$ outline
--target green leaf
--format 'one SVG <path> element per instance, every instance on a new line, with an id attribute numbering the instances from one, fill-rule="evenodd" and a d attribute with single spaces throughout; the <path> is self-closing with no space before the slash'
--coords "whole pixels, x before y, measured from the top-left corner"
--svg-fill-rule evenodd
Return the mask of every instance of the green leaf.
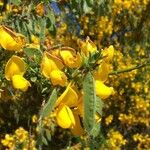
<path id="1" fill-rule="evenodd" d="M 47 139 L 43 136 L 42 137 L 42 143 L 45 143 L 43 144 L 48 145 Z"/>
<path id="2" fill-rule="evenodd" d="M 42 52 L 38 49 L 34 48 L 24 48 L 24 51 L 26 55 L 30 58 L 34 58 L 33 57 L 39 62 L 42 56 Z"/>
<path id="3" fill-rule="evenodd" d="M 93 128 L 90 133 L 93 137 L 97 137 L 99 133 L 101 125 L 99 124 L 101 123 L 95 123 L 95 124 Z"/>
<path id="4" fill-rule="evenodd" d="M 90 8 L 86 0 L 83 2 L 83 10 L 85 14 L 90 13 L 92 9 L 91 6 Z"/>
<path id="5" fill-rule="evenodd" d="M 40 27 L 40 43 L 43 44 L 45 37 L 46 23 L 46 19 L 44 18 L 39 19 L 40 23 L 39 21 Z"/>
<path id="6" fill-rule="evenodd" d="M 52 92 L 52 93 L 48 101 L 45 105 L 43 109 L 42 110 L 41 115 L 42 119 L 43 117 L 47 117 L 51 112 L 57 99 L 57 92 L 55 88 Z"/>
<path id="7" fill-rule="evenodd" d="M 96 112 L 101 116 L 102 116 L 102 112 L 104 104 L 104 103 L 101 99 L 100 97 L 96 97 Z"/>
<path id="8" fill-rule="evenodd" d="M 95 125 L 95 121 L 96 105 L 96 100 L 95 85 L 93 77 L 91 73 L 89 72 L 88 72 L 83 82 L 83 90 L 84 94 L 83 98 L 84 104 L 84 116 L 83 123 L 84 121 L 84 126 L 88 133 L 91 134 L 91 132 L 93 128 Z"/>
<path id="9" fill-rule="evenodd" d="M 104 104 L 102 100 L 98 97 L 96 97 L 96 106 L 95 110 L 96 108 L 96 113 L 100 116 L 102 117 L 102 112 Z M 100 131 L 101 127 L 101 122 L 98 122 L 97 124 L 96 122 L 91 132 L 91 134 L 93 137 L 97 137 Z"/>
<path id="10" fill-rule="evenodd" d="M 50 132 L 52 132 L 48 129 L 45 129 L 46 136 L 49 141 L 51 140 L 51 136 Z"/>
<path id="11" fill-rule="evenodd" d="M 88 6 L 91 7 L 93 6 L 94 2 L 93 0 L 85 0 Z"/>
<path id="12" fill-rule="evenodd" d="M 11 4 L 12 3 L 15 5 L 20 5 L 21 4 L 21 0 L 11 0 Z"/>
<path id="13" fill-rule="evenodd" d="M 50 9 L 48 9 L 48 12 L 46 16 L 47 18 L 47 23 L 46 27 L 47 27 L 49 32 L 54 36 L 56 35 L 56 29 L 55 22 L 56 24 L 54 12 Z"/>

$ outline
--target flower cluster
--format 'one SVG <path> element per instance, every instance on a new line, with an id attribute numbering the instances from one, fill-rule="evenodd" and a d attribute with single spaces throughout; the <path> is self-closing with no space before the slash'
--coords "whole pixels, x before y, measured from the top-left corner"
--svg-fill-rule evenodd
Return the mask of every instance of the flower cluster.
<path id="1" fill-rule="evenodd" d="M 56 112 L 55 112 L 57 124 L 61 127 L 64 128 L 70 128 L 73 133 L 79 135 L 83 134 L 83 130 L 80 121 L 80 117 L 83 117 L 83 112 L 84 114 L 83 107 L 83 92 L 76 84 L 73 80 L 69 80 L 66 75 L 64 71 L 68 68 L 73 69 L 80 69 L 84 64 L 83 60 L 84 61 L 85 59 L 89 59 L 90 55 L 97 53 L 99 53 L 95 44 L 88 38 L 84 41 L 78 41 L 79 47 L 80 47 L 80 51 L 75 51 L 74 49 L 67 47 L 65 47 L 58 49 L 49 52 L 45 51 L 43 57 L 42 56 L 41 69 L 42 73 L 46 78 L 51 80 L 52 85 L 56 86 L 58 85 L 64 87 L 65 85 L 66 89 L 65 90 L 56 101 L 55 108 Z M 103 50 L 102 51 L 103 60 L 98 60 L 97 65 L 98 65 L 97 70 L 94 70 L 93 73 L 95 81 L 96 95 L 100 97 L 101 99 L 105 99 L 109 97 L 110 95 L 114 94 L 114 91 L 112 87 L 107 87 L 104 83 L 107 79 L 108 76 L 112 58 L 113 58 L 114 50 L 113 46 L 111 44 L 111 46 Z M 97 121 L 101 118 L 95 114 L 95 117 Z M 80 73 L 78 74 L 82 77 Z M 64 119 L 65 116 L 65 121 Z"/>

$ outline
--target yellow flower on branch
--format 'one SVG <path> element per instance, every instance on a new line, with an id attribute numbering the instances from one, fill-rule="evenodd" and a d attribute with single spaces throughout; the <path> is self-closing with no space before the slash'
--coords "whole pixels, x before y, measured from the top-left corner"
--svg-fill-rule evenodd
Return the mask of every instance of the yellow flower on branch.
<path id="1" fill-rule="evenodd" d="M 40 16 L 42 17 L 43 16 L 45 12 L 44 8 L 44 4 L 42 2 L 38 4 L 35 8 L 36 13 Z"/>
<path id="2" fill-rule="evenodd" d="M 70 107 L 74 107 L 77 106 L 78 100 L 78 96 L 74 89 L 70 86 L 72 86 L 71 83 L 69 83 L 66 89 L 57 100 L 56 103 L 55 107 L 56 107 L 62 103 Z"/>
<path id="3" fill-rule="evenodd" d="M 78 41 L 78 44 L 81 50 L 81 53 L 82 51 L 85 55 L 86 56 L 88 57 L 89 55 L 89 53 L 93 53 L 97 51 L 97 48 L 95 44 L 91 41 L 89 37 L 88 38 L 87 36 L 86 41 Z"/>
<path id="4" fill-rule="evenodd" d="M 98 67 L 98 71 L 97 69 L 94 73 L 95 84 L 96 90 L 96 95 L 103 99 L 105 99 L 109 97 L 109 96 L 114 94 L 114 90 L 113 87 L 109 87 L 104 84 L 104 83 L 107 79 L 110 72 L 111 63 L 110 65 L 110 63 L 113 58 L 114 52 L 114 48 L 112 45 L 110 46 L 106 49 L 105 48 L 102 52 L 102 54 L 104 58 L 101 60 L 99 61 L 101 61 L 99 66 Z"/>
<path id="5" fill-rule="evenodd" d="M 12 51 L 20 51 L 25 45 L 25 38 L 22 34 L 16 33 L 11 30 L 5 26 L 0 26 L 0 34 L 1 32 L 0 37 L 0 44 L 4 49 Z"/>
<path id="6" fill-rule="evenodd" d="M 51 80 L 52 83 L 55 87 L 55 85 L 66 86 L 67 82 L 67 77 L 64 72 L 61 71 L 61 68 L 62 70 L 64 66 L 61 60 L 57 57 L 47 52 L 45 52 L 42 59 L 41 65 L 41 69 L 42 73 L 46 78 Z"/>
<path id="7" fill-rule="evenodd" d="M 26 90 L 27 92 L 28 87 L 31 86 L 30 82 L 27 80 L 21 75 L 14 75 L 12 78 L 12 83 L 14 88 L 19 89 L 25 92 Z"/>
<path id="8" fill-rule="evenodd" d="M 105 85 L 102 81 L 98 80 L 96 80 L 95 83 L 96 91 L 96 95 L 100 97 L 101 99 L 105 99 L 109 97 L 109 96 L 114 94 L 114 90 L 113 87 L 109 87 Z"/>
<path id="9" fill-rule="evenodd" d="M 8 61 L 5 67 L 5 78 L 10 81 L 12 79 L 13 75 L 22 75 L 23 76 L 26 71 L 26 69 L 25 62 L 19 57 L 15 55 L 13 55 Z"/>
<path id="10" fill-rule="evenodd" d="M 81 66 L 82 60 L 80 54 L 73 49 L 71 48 L 66 48 L 68 47 L 64 48 L 60 50 L 60 55 L 64 63 L 67 67 L 74 68 L 79 68 Z"/>
<path id="11" fill-rule="evenodd" d="M 13 87 L 17 89 L 19 89 L 23 91 L 26 91 L 27 90 L 29 86 L 31 86 L 30 82 L 26 80 L 23 76 L 26 71 L 26 68 L 25 63 L 20 57 L 13 55 L 8 61 L 5 67 L 5 77 L 8 81 L 12 81 Z"/>
<path id="12" fill-rule="evenodd" d="M 73 113 L 75 121 L 75 125 L 73 125 L 72 129 L 71 127 L 71 132 L 75 135 L 80 136 L 84 134 L 84 130 L 82 126 L 81 125 L 80 118 L 78 113 L 77 110 L 73 110 Z"/>
<path id="13" fill-rule="evenodd" d="M 56 113 L 56 117 L 57 123 L 60 127 L 65 128 L 70 128 L 74 126 L 75 124 L 75 120 L 72 110 L 66 105 L 63 104 L 59 106 L 57 112 Z"/>
<path id="14" fill-rule="evenodd" d="M 51 81 L 54 86 L 57 85 L 63 86 L 62 87 L 67 85 L 67 75 L 66 77 L 65 73 L 58 69 L 55 69 L 57 70 L 53 70 L 50 74 L 50 77 Z"/>
<path id="15" fill-rule="evenodd" d="M 94 73 L 94 78 L 97 80 L 102 80 L 100 81 L 105 82 L 107 80 L 109 72 L 110 72 L 110 64 L 109 64 L 104 61 L 103 60 L 99 66 L 98 67 L 98 71 L 97 69 Z"/>
<path id="16" fill-rule="evenodd" d="M 104 62 L 105 60 L 108 64 L 111 60 L 112 61 L 114 54 L 114 49 L 113 45 L 111 45 L 107 48 L 105 48 L 102 52 L 103 58 L 104 56 Z"/>
<path id="17" fill-rule="evenodd" d="M 41 69 L 42 73 L 46 78 L 50 79 L 50 75 L 53 70 L 61 70 L 64 66 L 62 62 L 59 58 L 55 56 L 50 54 L 51 53 L 45 52 L 42 59 L 41 65 Z"/>
<path id="18" fill-rule="evenodd" d="M 78 96 L 76 92 L 72 87 L 73 86 L 72 83 L 69 83 L 66 89 L 57 100 L 55 105 L 56 113 L 56 118 L 57 124 L 61 127 L 66 129 L 69 128 L 75 136 L 76 135 L 82 135 L 84 132 L 80 122 L 79 115 L 76 108 L 78 103 Z"/>

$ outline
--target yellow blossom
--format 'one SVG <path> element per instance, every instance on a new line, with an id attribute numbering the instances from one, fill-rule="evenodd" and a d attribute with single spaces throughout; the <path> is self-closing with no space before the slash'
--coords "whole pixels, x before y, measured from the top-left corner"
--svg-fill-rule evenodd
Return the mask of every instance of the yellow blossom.
<path id="1" fill-rule="evenodd" d="M 105 82 L 107 80 L 109 72 L 110 72 L 110 64 L 109 64 L 104 61 L 103 60 L 99 66 L 98 67 L 98 71 L 97 69 L 94 73 L 94 78 L 97 80 L 101 80 L 99 81 Z"/>
<path id="2" fill-rule="evenodd" d="M 1 32 L 0 37 L 0 44 L 4 49 L 12 51 L 18 51 L 22 49 L 24 47 L 25 43 L 25 38 L 22 34 L 16 33 L 11 30 L 5 26 L 0 26 L 0 34 Z"/>
<path id="3" fill-rule="evenodd" d="M 31 86 L 30 82 L 26 80 L 23 76 L 26 70 L 25 65 L 25 63 L 20 57 L 13 55 L 8 61 L 5 67 L 5 77 L 9 82 L 11 79 L 14 88 L 19 89 L 23 91 L 26 91 L 27 90 L 29 86 Z"/>
<path id="4" fill-rule="evenodd" d="M 75 124 L 76 125 L 72 126 L 71 131 L 74 135 L 80 136 L 84 134 L 84 131 L 81 125 L 80 119 L 78 114 L 77 110 L 73 110 L 73 114 L 75 119 Z"/>
<path id="5" fill-rule="evenodd" d="M 88 38 L 87 36 L 86 41 L 79 41 L 78 43 L 81 50 L 85 55 L 85 56 L 89 56 L 89 53 L 93 53 L 97 51 L 97 48 L 95 44 L 91 41 L 89 37 Z"/>
<path id="6" fill-rule="evenodd" d="M 43 16 L 45 12 L 44 8 L 44 4 L 43 3 L 39 3 L 36 7 L 35 10 L 38 15 L 42 17 Z"/>
<path id="7" fill-rule="evenodd" d="M 19 127 L 15 132 L 15 134 L 20 143 L 26 142 L 26 141 L 28 138 L 28 132 L 21 127 Z"/>
<path id="8" fill-rule="evenodd" d="M 73 114 L 70 108 L 66 105 L 63 105 L 63 104 L 59 106 L 57 111 L 56 116 L 57 123 L 60 127 L 65 128 L 70 128 L 74 126 L 75 126 L 75 119 Z"/>
<path id="9" fill-rule="evenodd" d="M 103 55 L 105 61 L 108 63 L 111 61 L 114 55 L 114 49 L 113 45 L 110 45 L 110 46 L 102 51 L 102 55 Z"/>
<path id="10" fill-rule="evenodd" d="M 55 85 L 66 86 L 67 82 L 67 75 L 66 77 L 65 73 L 58 69 L 51 71 L 50 75 L 49 76 L 53 85 Z"/>
<path id="11" fill-rule="evenodd" d="M 41 65 L 41 69 L 42 73 L 45 77 L 49 79 L 50 77 L 50 73 L 54 70 L 59 70 L 60 69 L 61 70 L 64 66 L 61 61 L 60 59 L 55 56 L 52 55 L 47 52 L 45 52 L 42 59 Z"/>
<path id="12" fill-rule="evenodd" d="M 60 51 L 60 55 L 65 65 L 71 68 L 79 68 L 81 66 L 82 60 L 80 54 L 78 53 L 73 49 L 69 49 L 65 48 L 67 49 L 61 49 Z"/>
<path id="13" fill-rule="evenodd" d="M 62 103 L 70 107 L 74 107 L 77 106 L 78 100 L 78 96 L 76 92 L 75 92 L 71 86 L 71 82 L 70 85 L 69 83 L 66 89 L 62 94 L 57 100 L 55 107 L 56 107 Z"/>
<path id="14" fill-rule="evenodd" d="M 103 99 L 105 99 L 109 97 L 110 95 L 114 94 L 114 92 L 113 87 L 108 87 L 102 82 L 98 80 L 95 81 L 96 91 L 96 95 Z"/>
<path id="15" fill-rule="evenodd" d="M 5 78 L 10 81 L 12 79 L 13 75 L 22 75 L 23 76 L 26 70 L 25 66 L 25 62 L 19 57 L 15 55 L 13 55 L 8 61 L 5 67 Z"/>
<path id="16" fill-rule="evenodd" d="M 19 89 L 25 92 L 26 90 L 27 92 L 28 87 L 31 86 L 30 82 L 27 80 L 21 75 L 13 75 L 12 78 L 12 83 L 14 88 Z"/>
<path id="17" fill-rule="evenodd" d="M 1 140 L 1 143 L 5 146 L 9 147 L 10 148 L 14 148 L 15 144 L 15 140 L 13 135 L 6 134 L 5 137 L 5 139 Z"/>

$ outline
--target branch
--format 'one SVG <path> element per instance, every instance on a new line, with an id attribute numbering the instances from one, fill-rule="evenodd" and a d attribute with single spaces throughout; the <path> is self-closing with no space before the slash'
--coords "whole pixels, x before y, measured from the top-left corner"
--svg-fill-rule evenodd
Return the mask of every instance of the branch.
<path id="1" fill-rule="evenodd" d="M 133 70 L 145 67 L 146 66 L 150 65 L 150 63 L 144 63 L 146 64 L 141 64 L 133 67 L 121 70 L 112 71 L 112 72 L 108 74 L 110 75 L 116 75 L 121 73 L 133 71 Z"/>

